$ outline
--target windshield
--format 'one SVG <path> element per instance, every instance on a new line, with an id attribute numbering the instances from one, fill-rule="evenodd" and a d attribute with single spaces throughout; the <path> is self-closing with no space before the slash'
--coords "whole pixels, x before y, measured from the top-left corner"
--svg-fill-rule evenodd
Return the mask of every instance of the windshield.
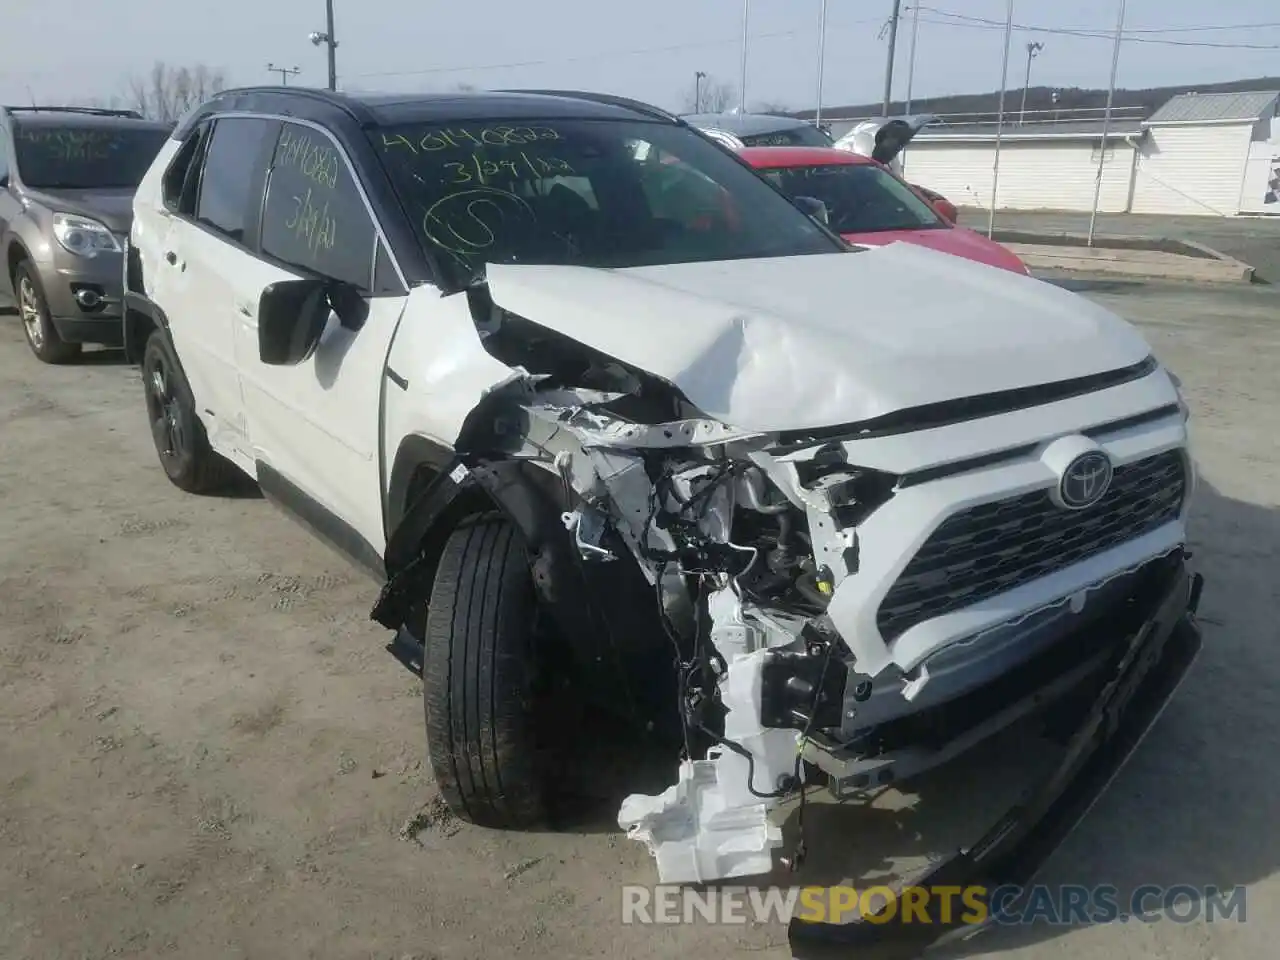
<path id="1" fill-rule="evenodd" d="M 802 146 L 831 147 L 834 141 L 825 133 L 816 127 L 806 124 L 787 129 L 755 134 L 735 134 L 745 147 L 770 146 Z"/>
<path id="2" fill-rule="evenodd" d="M 761 172 L 790 197 L 809 196 L 821 201 L 827 208 L 828 224 L 833 231 L 842 234 L 937 228 L 948 226 L 910 187 L 880 167 L 872 164 L 829 164 L 770 169 Z"/>
<path id="3" fill-rule="evenodd" d="M 24 184 L 35 189 L 83 189 L 136 188 L 168 136 L 167 130 L 153 128 L 35 124 L 16 123 L 14 131 L 16 167 Z"/>
<path id="4" fill-rule="evenodd" d="M 734 157 L 684 126 L 639 121 L 561 120 L 528 124 L 478 123 L 387 126 L 372 133 L 371 138 L 425 247 L 444 254 L 468 276 L 479 272 L 485 263 L 523 263 L 618 268 L 663 264 L 842 252 L 845 248 Z"/>

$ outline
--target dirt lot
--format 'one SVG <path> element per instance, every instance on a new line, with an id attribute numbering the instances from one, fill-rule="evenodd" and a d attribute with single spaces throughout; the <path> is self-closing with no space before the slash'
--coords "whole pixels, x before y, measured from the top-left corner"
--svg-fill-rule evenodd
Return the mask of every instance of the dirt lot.
<path id="1" fill-rule="evenodd" d="M 136 375 L 108 353 L 65 368 L 42 367 L 29 356 L 14 316 L 0 316 L 0 958 L 378 958 L 788 956 L 784 931 L 773 927 L 621 927 L 619 884 L 654 880 L 648 856 L 609 825 L 616 808 L 609 797 L 579 830 L 511 836 L 461 826 L 442 815 L 423 758 L 418 683 L 383 651 L 384 634 L 366 619 L 376 587 L 253 495 L 193 499 L 170 487 L 155 462 Z M 1044 880 L 1067 883 L 1248 885 L 1247 923 L 1179 926 L 1168 922 L 996 932 L 968 944 L 969 955 L 1250 959 L 1270 953 L 1280 932 L 1280 731 L 1280 620 L 1275 615 L 1280 564 L 1280 376 L 1280 296 L 1266 290 L 1206 291 L 1098 284 L 1090 294 L 1142 324 L 1162 356 L 1187 382 L 1203 475 L 1193 532 L 1198 563 L 1207 576 L 1204 655 L 1176 701 L 1102 802 L 1051 863 Z"/>

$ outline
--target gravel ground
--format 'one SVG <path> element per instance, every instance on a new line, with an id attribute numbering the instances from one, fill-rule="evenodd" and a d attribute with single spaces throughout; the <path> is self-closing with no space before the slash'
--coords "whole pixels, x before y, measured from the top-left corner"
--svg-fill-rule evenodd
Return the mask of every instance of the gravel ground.
<path id="1" fill-rule="evenodd" d="M 0 958 L 377 958 L 583 957 L 788 956 L 784 932 L 772 926 L 627 928 L 619 924 L 619 884 L 653 882 L 648 856 L 610 825 L 627 778 L 604 778 L 593 813 L 577 828 L 554 834 L 505 835 L 459 825 L 444 814 L 423 762 L 419 684 L 381 650 L 386 636 L 366 619 L 377 588 L 247 490 L 235 497 L 195 498 L 171 488 L 155 462 L 136 374 L 108 352 L 60 369 L 35 363 L 11 314 L 0 320 Z M 1066 883 L 1249 885 L 1247 924 L 1131 924 L 993 932 L 966 945 L 969 955 L 1252 959 L 1269 953 L 1280 930 L 1280 835 L 1273 827 L 1280 789 L 1277 549 L 1280 545 L 1280 456 L 1273 431 L 1280 405 L 1280 296 L 1258 289 L 1215 291 L 1112 283 L 1081 286 L 1138 323 L 1187 385 L 1203 474 L 1193 529 L 1197 561 L 1207 575 L 1205 652 L 1176 702 L 1094 812 L 1051 861 L 1045 880 Z"/>

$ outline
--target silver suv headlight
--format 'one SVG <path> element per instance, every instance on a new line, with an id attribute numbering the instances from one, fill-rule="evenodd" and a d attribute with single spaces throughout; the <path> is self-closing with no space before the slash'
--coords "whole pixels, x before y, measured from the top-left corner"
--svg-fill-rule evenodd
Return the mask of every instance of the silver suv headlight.
<path id="1" fill-rule="evenodd" d="M 90 258 L 102 253 L 116 253 L 121 251 L 121 247 L 116 237 L 103 223 L 87 218 L 68 214 L 56 213 L 53 216 L 53 233 L 59 244 L 70 253 Z"/>

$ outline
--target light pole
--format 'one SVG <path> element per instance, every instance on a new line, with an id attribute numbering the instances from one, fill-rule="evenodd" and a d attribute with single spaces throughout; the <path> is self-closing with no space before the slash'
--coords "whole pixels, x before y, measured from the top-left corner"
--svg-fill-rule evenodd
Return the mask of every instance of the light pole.
<path id="1" fill-rule="evenodd" d="M 1044 47 L 1044 43 L 1036 41 L 1026 43 L 1027 55 L 1026 70 L 1019 119 L 1020 126 L 1025 120 L 1026 103 L 1030 78 L 1032 60 Z"/>
<path id="2" fill-rule="evenodd" d="M 708 75 L 702 71 L 695 71 L 695 95 L 694 114 L 701 113 L 701 83 Z"/>
<path id="3" fill-rule="evenodd" d="M 892 84 L 897 32 L 900 16 L 901 0 L 893 0 L 893 6 L 889 26 L 888 45 L 882 113 L 883 118 L 889 116 L 891 100 Z"/>
<path id="4" fill-rule="evenodd" d="M 1004 121 L 1004 109 L 1011 38 L 1014 0 L 1008 0 L 1007 4 L 1001 86 L 998 104 L 998 114 L 993 163 L 993 177 L 991 202 L 989 211 L 988 238 L 993 238 L 995 213 L 998 196 L 999 163 Z"/>
<path id="5" fill-rule="evenodd" d="M 824 78 L 825 44 L 826 34 L 827 0 L 821 0 L 818 29 L 817 87 L 817 99 L 815 115 L 815 126 L 821 128 Z"/>
<path id="6" fill-rule="evenodd" d="M 312 32 L 309 37 L 313 45 L 319 46 L 323 43 L 327 48 L 328 72 L 328 89 L 336 92 L 336 48 L 338 44 L 335 38 L 333 0 L 326 0 L 326 30 L 322 32 Z"/>
<path id="7" fill-rule="evenodd" d="M 276 72 L 281 75 L 281 86 L 287 86 L 288 77 L 300 74 L 300 69 L 296 66 L 290 68 L 278 67 L 269 61 L 266 68 L 270 72 Z"/>
<path id="8" fill-rule="evenodd" d="M 740 77 L 740 112 L 745 114 L 747 110 L 746 101 L 749 25 L 749 14 L 750 0 L 743 0 L 742 31 L 741 66 Z"/>
<path id="9" fill-rule="evenodd" d="M 1113 53 L 1108 93 L 1105 108 L 1093 202 L 1087 241 L 1089 247 L 1093 247 L 1097 211 L 1099 203 L 1106 152 L 1107 139 L 1110 125 L 1120 50 L 1122 42 L 1126 0 L 1119 0 L 1116 29 L 1113 45 Z"/>

